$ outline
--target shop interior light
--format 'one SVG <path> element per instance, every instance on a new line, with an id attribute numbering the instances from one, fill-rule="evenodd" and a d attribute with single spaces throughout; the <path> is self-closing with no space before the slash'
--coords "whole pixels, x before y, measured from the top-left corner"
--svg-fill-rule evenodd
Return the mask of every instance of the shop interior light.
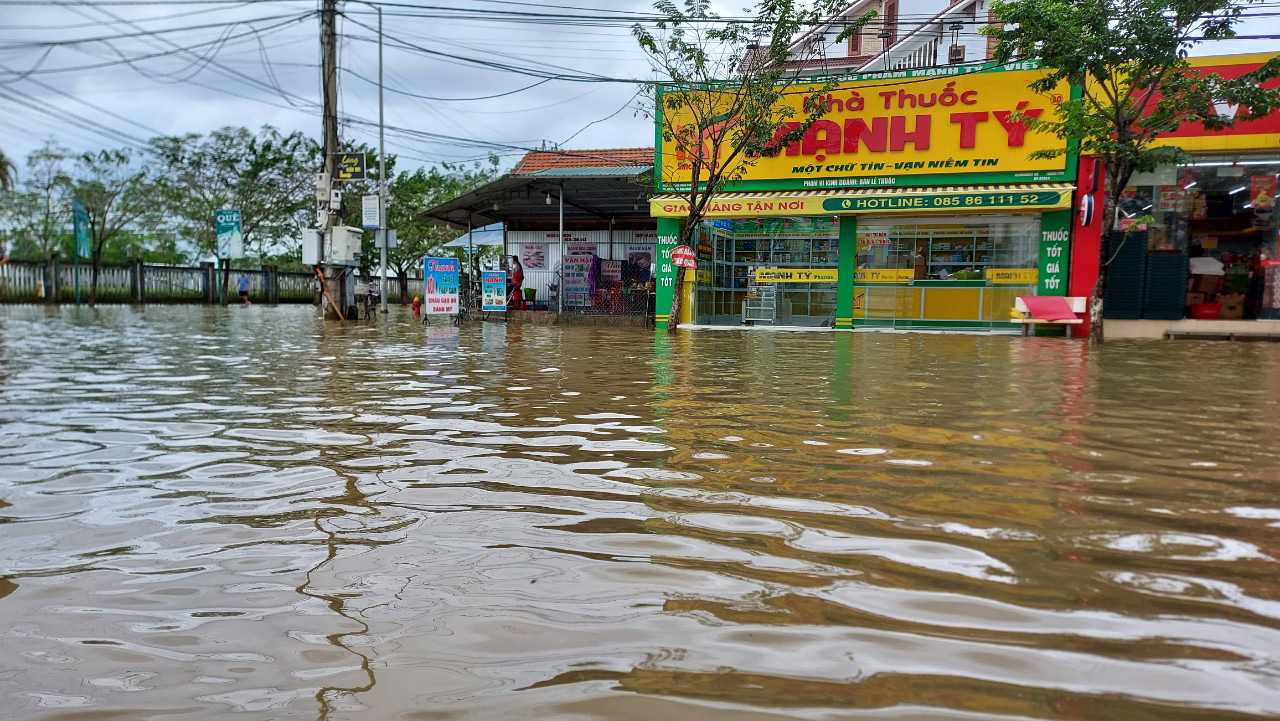
<path id="1" fill-rule="evenodd" d="M 546 194 L 545 198 L 545 202 L 546 206 L 551 204 L 551 199 L 549 194 Z"/>
<path id="2" fill-rule="evenodd" d="M 1192 181 L 1192 182 L 1184 186 L 1183 187 L 1184 190 L 1190 189 L 1198 184 L 1198 181 Z"/>
<path id="3" fill-rule="evenodd" d="M 1153 207 L 1153 205 L 1152 204 L 1148 204 L 1141 209 L 1145 211 Z"/>
<path id="4" fill-rule="evenodd" d="M 1234 195 L 1244 191 L 1247 189 L 1247 186 L 1242 185 L 1235 188 L 1229 191 L 1229 195 Z"/>
<path id="5" fill-rule="evenodd" d="M 1241 207 L 1244 209 L 1249 209 L 1253 207 L 1253 203 L 1248 203 Z"/>
<path id="6" fill-rule="evenodd" d="M 1241 166 L 1252 165 L 1270 165 L 1278 163 L 1274 160 L 1243 160 L 1239 161 L 1214 161 L 1193 163 L 1189 163 L 1187 167 L 1219 167 L 1239 165 Z"/>

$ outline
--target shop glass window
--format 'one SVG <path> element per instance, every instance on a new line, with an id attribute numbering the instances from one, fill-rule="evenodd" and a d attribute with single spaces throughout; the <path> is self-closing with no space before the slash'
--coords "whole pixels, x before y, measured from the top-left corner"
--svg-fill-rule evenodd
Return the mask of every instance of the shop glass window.
<path id="1" fill-rule="evenodd" d="M 870 269 L 913 269 L 915 279 L 951 280 L 982 280 L 987 268 L 1034 268 L 1038 266 L 1038 242 L 1039 218 L 1032 217 L 992 218 L 958 222 L 936 222 L 868 220 L 858 225 L 858 267 Z"/>
<path id="2" fill-rule="evenodd" d="M 1121 225 L 1149 220 L 1148 251 L 1155 253 L 1186 253 L 1193 257 L 1212 256 L 1230 263 L 1255 252 L 1259 243 L 1273 246 L 1280 223 L 1280 218 L 1275 211 L 1280 159 L 1205 159 L 1175 168 L 1167 167 L 1138 177 L 1133 184 L 1125 189 L 1120 204 Z"/>

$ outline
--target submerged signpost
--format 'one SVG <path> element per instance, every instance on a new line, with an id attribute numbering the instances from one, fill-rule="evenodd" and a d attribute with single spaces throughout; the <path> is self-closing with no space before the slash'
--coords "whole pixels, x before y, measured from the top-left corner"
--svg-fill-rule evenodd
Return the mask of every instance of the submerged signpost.
<path id="1" fill-rule="evenodd" d="M 219 302 L 224 303 L 224 289 L 230 258 L 240 256 L 243 242 L 242 231 L 242 219 L 240 209 L 221 209 L 215 214 L 217 243 L 217 254 L 222 270 L 222 277 L 218 280 L 219 296 Z"/>
<path id="2" fill-rule="evenodd" d="M 80 259 L 90 257 L 91 251 L 89 227 L 89 219 L 86 207 L 79 198 L 74 198 L 73 203 L 73 219 L 76 244 L 73 271 L 73 278 L 76 307 L 80 306 Z"/>

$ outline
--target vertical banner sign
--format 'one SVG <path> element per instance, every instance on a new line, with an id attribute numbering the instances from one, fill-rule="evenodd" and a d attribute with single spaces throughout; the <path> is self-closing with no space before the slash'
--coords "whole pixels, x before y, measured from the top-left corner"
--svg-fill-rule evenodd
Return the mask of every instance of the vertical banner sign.
<path id="1" fill-rule="evenodd" d="M 379 197 L 375 195 L 362 196 L 362 227 L 367 230 L 381 228 L 381 222 L 379 208 Z"/>
<path id="2" fill-rule="evenodd" d="M 86 208 L 77 197 L 73 202 L 73 211 L 74 229 L 76 241 L 76 258 L 89 258 L 91 254 L 89 219 Z"/>
<path id="3" fill-rule="evenodd" d="M 1043 213 L 1041 223 L 1041 237 L 1039 247 L 1039 268 L 1037 288 L 1037 295 L 1056 296 L 1064 296 L 1067 292 L 1067 272 L 1069 253 L 1069 244 L 1070 226 L 1072 218 L 1070 209 Z"/>
<path id="4" fill-rule="evenodd" d="M 681 221 L 676 218 L 661 218 L 657 218 L 656 270 L 655 325 L 659 328 L 666 328 L 669 321 L 674 294 L 675 267 L 671 260 L 670 253 L 678 244 Z"/>
<path id="5" fill-rule="evenodd" d="M 1264 175 L 1252 175 L 1250 181 L 1250 202 L 1254 214 L 1253 223 L 1253 228 L 1265 230 L 1271 227 L 1272 217 L 1275 206 L 1275 199 L 1277 187 L 1277 176 L 1269 173 Z"/>
<path id="6" fill-rule="evenodd" d="M 424 269 L 425 313 L 429 315 L 454 315 L 458 313 L 459 301 L 459 262 L 453 258 L 438 258 L 426 257 L 424 261 Z"/>
<path id="7" fill-rule="evenodd" d="M 507 291 L 506 273 L 502 271 L 482 271 L 482 311 L 505 311 L 507 306 Z"/>
<path id="8" fill-rule="evenodd" d="M 76 307 L 80 305 L 80 290 L 79 267 L 80 259 L 91 257 L 91 251 L 88 211 L 80 199 L 76 198 L 73 201 L 73 219 L 76 242 L 76 248 L 73 269 L 74 295 Z"/>
<path id="9" fill-rule="evenodd" d="M 622 261 L 618 260 L 601 261 L 600 270 L 600 277 L 602 281 L 606 281 L 616 286 L 622 282 Z"/>
<path id="10" fill-rule="evenodd" d="M 217 256 L 221 259 L 228 259 L 241 256 L 242 235 L 241 212 L 237 209 L 223 209 L 215 213 L 217 241 Z"/>
<path id="11" fill-rule="evenodd" d="M 591 271 L 594 264 L 593 256 L 569 255 L 562 264 L 563 285 L 565 294 L 564 299 L 565 305 L 577 307 L 584 307 L 590 305 L 591 277 Z"/>
<path id="12" fill-rule="evenodd" d="M 654 258 L 654 248 L 652 244 L 632 244 L 625 247 L 627 263 L 632 267 L 632 278 L 647 282 L 650 276 Z"/>

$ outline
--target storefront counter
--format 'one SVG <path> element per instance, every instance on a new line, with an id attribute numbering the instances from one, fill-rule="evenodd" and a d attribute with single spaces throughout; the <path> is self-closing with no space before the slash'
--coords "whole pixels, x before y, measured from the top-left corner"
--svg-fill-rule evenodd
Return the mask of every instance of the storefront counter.
<path id="1" fill-rule="evenodd" d="M 1010 285 L 993 285 L 983 280 L 914 280 L 902 283 L 854 283 L 853 326 L 890 326 L 989 327 L 993 325 L 1013 325 L 1009 320 L 1015 297 L 1036 294 L 1036 286 Z"/>

